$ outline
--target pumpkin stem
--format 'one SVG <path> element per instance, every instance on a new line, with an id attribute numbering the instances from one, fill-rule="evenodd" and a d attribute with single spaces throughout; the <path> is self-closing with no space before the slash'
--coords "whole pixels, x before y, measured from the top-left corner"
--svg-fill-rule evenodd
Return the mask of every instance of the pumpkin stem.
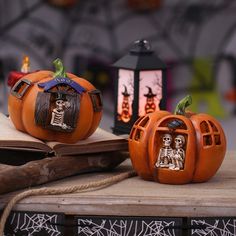
<path id="1" fill-rule="evenodd" d="M 54 68 L 55 66 L 55 71 L 53 77 L 53 78 L 60 77 L 66 78 L 67 77 L 64 66 L 63 65 L 62 60 L 58 58 L 53 61 Z"/>
<path id="2" fill-rule="evenodd" d="M 177 105 L 174 112 L 175 115 L 185 115 L 186 113 L 186 108 L 192 104 L 192 97 L 189 95 L 188 95 L 182 99 Z"/>

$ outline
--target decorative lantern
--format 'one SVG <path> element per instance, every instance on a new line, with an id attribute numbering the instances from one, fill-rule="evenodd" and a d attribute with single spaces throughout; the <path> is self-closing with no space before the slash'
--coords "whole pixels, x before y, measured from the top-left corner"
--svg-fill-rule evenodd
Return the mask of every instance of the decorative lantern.
<path id="1" fill-rule="evenodd" d="M 166 108 L 166 66 L 164 62 L 159 59 L 151 48 L 150 43 L 146 40 L 140 40 L 135 42 L 129 53 L 113 64 L 114 67 L 118 68 L 117 71 L 115 83 L 115 89 L 116 95 L 115 108 L 114 125 L 113 132 L 117 134 L 128 134 L 130 131 L 134 123 L 139 117 L 158 110 Z"/>

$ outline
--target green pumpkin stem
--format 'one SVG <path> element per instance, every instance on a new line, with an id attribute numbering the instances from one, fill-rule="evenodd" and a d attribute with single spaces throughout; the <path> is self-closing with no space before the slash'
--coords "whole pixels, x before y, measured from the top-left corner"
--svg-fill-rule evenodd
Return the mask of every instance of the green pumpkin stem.
<path id="1" fill-rule="evenodd" d="M 58 58 L 53 61 L 54 68 L 55 66 L 55 71 L 53 77 L 53 78 L 60 77 L 66 78 L 67 77 L 64 66 L 63 65 L 62 60 Z"/>
<path id="2" fill-rule="evenodd" d="M 174 112 L 175 115 L 185 115 L 186 113 L 186 108 L 192 104 L 192 97 L 189 95 L 188 95 L 182 99 L 177 105 Z"/>

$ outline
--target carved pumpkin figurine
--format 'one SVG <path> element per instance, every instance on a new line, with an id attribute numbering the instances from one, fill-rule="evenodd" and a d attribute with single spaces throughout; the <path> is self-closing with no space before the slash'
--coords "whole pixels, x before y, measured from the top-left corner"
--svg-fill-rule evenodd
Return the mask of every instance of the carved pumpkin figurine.
<path id="1" fill-rule="evenodd" d="M 43 140 L 64 142 L 67 143 L 74 143 L 79 140 L 87 138 L 89 136 L 95 131 L 99 124 L 102 113 L 102 106 L 101 93 L 89 82 L 70 73 L 66 73 L 60 59 L 55 59 L 54 65 L 56 69 L 55 73 L 48 71 L 39 71 L 25 75 L 13 87 L 9 96 L 9 114 L 12 121 L 16 128 L 21 131 L 26 132 L 35 137 Z"/>
<path id="2" fill-rule="evenodd" d="M 153 94 L 151 87 L 147 86 L 146 86 L 148 89 L 148 93 L 143 95 L 146 97 L 145 112 L 147 114 L 155 111 L 156 109 L 155 100 L 156 94 Z"/>
<path id="3" fill-rule="evenodd" d="M 185 112 L 186 107 L 190 105 L 192 101 L 190 96 L 187 96 L 178 103 L 174 115 L 166 111 L 158 111 L 151 113 L 139 118 L 135 123 L 130 133 L 129 142 L 129 148 L 131 160 L 134 168 L 141 177 L 147 180 L 153 180 L 161 183 L 174 184 L 183 184 L 193 182 L 203 182 L 209 180 L 218 170 L 224 158 L 226 150 L 226 140 L 224 132 L 218 121 L 211 116 L 206 114 L 196 114 L 189 112 Z"/>
<path id="4" fill-rule="evenodd" d="M 127 88 L 124 84 L 124 92 L 122 92 L 123 97 L 122 106 L 122 110 L 120 116 L 119 114 L 119 119 L 126 123 L 130 121 L 131 117 L 130 111 L 129 98 L 130 95 L 127 90 Z"/>

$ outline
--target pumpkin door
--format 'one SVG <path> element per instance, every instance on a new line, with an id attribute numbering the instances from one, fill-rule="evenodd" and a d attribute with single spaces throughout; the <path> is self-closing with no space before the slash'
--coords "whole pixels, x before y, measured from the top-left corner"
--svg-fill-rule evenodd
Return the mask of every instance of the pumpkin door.
<path id="1" fill-rule="evenodd" d="M 134 124 L 131 130 L 129 138 L 129 151 L 132 163 L 133 164 L 134 168 L 143 179 L 149 180 L 153 179 L 152 172 L 151 174 L 150 167 L 150 161 L 148 157 L 148 142 L 150 133 L 152 129 L 152 124 L 156 122 L 167 115 L 171 114 L 170 113 L 166 111 L 158 111 L 160 112 L 156 112 L 150 113 L 145 116 L 140 117 Z"/>
<path id="2" fill-rule="evenodd" d="M 161 183 L 182 184 L 188 183 L 192 181 L 195 169 L 196 155 L 197 148 L 196 147 L 196 140 L 195 131 L 194 127 L 189 119 L 183 116 L 174 115 L 170 115 L 164 117 L 158 122 L 156 124 L 150 135 L 149 141 L 148 150 L 150 161 L 150 168 L 153 175 L 154 180 Z M 183 147 L 184 151 L 184 157 L 182 162 L 182 166 L 177 170 L 177 163 L 174 163 L 174 155 L 170 152 L 174 152 L 175 146 L 175 141 L 177 137 L 182 137 L 185 143 Z M 163 148 L 163 139 L 165 134 L 169 134 L 170 140 L 169 150 L 170 154 L 165 155 L 164 153 L 167 148 Z M 181 126 L 174 130 L 171 130 L 168 126 L 169 122 L 177 121 L 181 123 Z M 159 159 L 163 158 L 163 160 Z M 167 160 L 164 159 L 167 158 Z"/>
<path id="3" fill-rule="evenodd" d="M 99 124 L 102 113 L 102 102 L 100 92 L 91 84 L 87 81 L 74 75 L 69 73 L 65 73 L 61 61 L 57 59 L 54 63 L 57 71 L 54 73 L 50 71 L 40 71 L 33 73 L 27 75 L 16 83 L 12 89 L 9 98 L 9 113 L 15 127 L 21 131 L 26 132 L 35 137 L 43 140 L 64 142 L 67 143 L 73 143 L 79 140 L 87 138 L 89 136 L 95 131 Z"/>

